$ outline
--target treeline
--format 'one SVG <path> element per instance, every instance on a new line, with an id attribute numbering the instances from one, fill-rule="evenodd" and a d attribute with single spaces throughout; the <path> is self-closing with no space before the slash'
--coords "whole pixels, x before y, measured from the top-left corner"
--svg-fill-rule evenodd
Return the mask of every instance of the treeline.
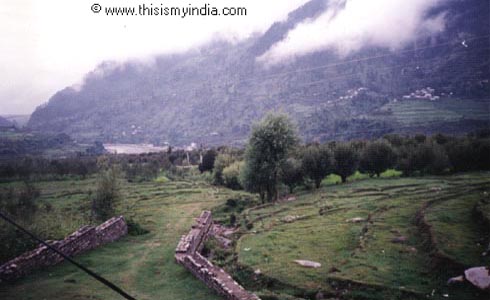
<path id="1" fill-rule="evenodd" d="M 305 145 L 299 144 L 294 127 L 287 117 L 270 115 L 254 127 L 246 151 L 224 148 L 207 150 L 199 167 L 202 172 L 211 172 L 213 183 L 235 189 L 243 189 L 259 194 L 263 200 L 271 201 L 277 198 L 280 186 L 286 186 L 291 194 L 297 187 L 302 186 L 319 188 L 323 180 L 330 174 L 338 175 L 343 183 L 347 182 L 348 178 L 358 171 L 371 177 L 378 176 L 390 169 L 401 171 L 403 176 L 439 175 L 465 171 L 490 170 L 490 135 L 489 131 L 457 137 L 439 134 L 432 136 L 419 135 L 405 136 L 394 134 L 387 135 L 380 139 L 371 141 L 359 140 L 344 142 L 313 143 Z"/>
<path id="2" fill-rule="evenodd" d="M 50 178 L 71 175 L 83 177 L 97 172 L 97 156 L 77 156 L 61 159 L 50 159 L 39 156 L 27 156 L 19 159 L 0 162 L 0 180 L 23 180 L 36 179 L 48 177 Z"/>
<path id="3" fill-rule="evenodd" d="M 157 177 L 160 172 L 164 170 L 170 174 L 178 174 L 182 172 L 178 167 L 185 166 L 198 165 L 201 159 L 200 152 L 196 151 L 187 152 L 183 150 L 171 151 L 166 152 L 137 154 L 101 155 L 78 155 L 66 158 L 56 159 L 52 159 L 39 156 L 27 156 L 6 161 L 0 161 L 0 181 L 25 180 L 52 179 L 62 178 L 68 176 L 77 176 L 82 178 L 99 173 L 98 161 L 102 159 L 109 160 L 109 163 L 120 166 L 126 178 L 130 181 L 144 181 L 151 180 Z"/>

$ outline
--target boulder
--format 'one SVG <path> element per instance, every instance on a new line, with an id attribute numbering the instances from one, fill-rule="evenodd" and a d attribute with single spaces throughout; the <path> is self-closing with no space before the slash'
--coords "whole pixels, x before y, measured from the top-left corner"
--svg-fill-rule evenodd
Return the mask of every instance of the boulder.
<path id="1" fill-rule="evenodd" d="M 317 262 L 306 260 L 294 260 L 294 262 L 302 266 L 310 268 L 320 268 L 321 266 L 321 264 Z"/>
<path id="2" fill-rule="evenodd" d="M 465 277 L 467 281 L 468 281 L 478 288 L 482 290 L 490 290 L 490 267 L 474 267 L 476 268 L 471 268 L 465 271 Z"/>
<path id="3" fill-rule="evenodd" d="M 297 220 L 298 218 L 299 220 L 299 216 L 293 216 L 289 215 L 287 216 L 286 216 L 283 218 L 281 220 L 286 223 L 291 223 Z"/>
<path id="4" fill-rule="evenodd" d="M 358 223 L 365 222 L 366 220 L 365 218 L 357 217 L 356 218 L 348 219 L 345 221 L 348 223 Z"/>

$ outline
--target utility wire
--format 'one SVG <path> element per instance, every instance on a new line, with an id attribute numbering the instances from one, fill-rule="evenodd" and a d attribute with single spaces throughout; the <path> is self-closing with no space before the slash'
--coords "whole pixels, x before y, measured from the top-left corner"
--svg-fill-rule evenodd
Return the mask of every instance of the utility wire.
<path id="1" fill-rule="evenodd" d="M 0 217 L 26 234 L 34 240 L 40 243 L 59 255 L 74 265 L 105 285 L 119 294 L 126 299 L 131 300 L 137 300 L 125 292 L 120 288 L 106 279 L 85 267 L 78 263 L 62 252 L 47 243 L 29 231 L 25 229 L 3 213 L 0 211 Z"/>

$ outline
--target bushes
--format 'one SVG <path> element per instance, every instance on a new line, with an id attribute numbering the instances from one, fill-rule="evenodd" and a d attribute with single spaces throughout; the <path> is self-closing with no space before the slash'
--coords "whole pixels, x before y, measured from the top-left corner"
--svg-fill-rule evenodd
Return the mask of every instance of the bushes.
<path id="1" fill-rule="evenodd" d="M 214 165 L 213 180 L 214 184 L 219 185 L 224 185 L 223 170 L 227 167 L 231 165 L 236 159 L 231 154 L 227 153 L 221 153 L 217 155 Z"/>
<path id="2" fill-rule="evenodd" d="M 33 225 L 32 219 L 38 208 L 38 206 L 36 202 L 40 194 L 39 190 L 35 186 L 30 183 L 25 183 L 20 188 L 10 188 L 0 194 L 0 210 L 10 216 L 18 223 L 37 234 L 37 229 Z M 0 239 L 2 242 L 2 247 L 0 247 L 0 264 L 5 261 L 23 252 L 33 249 L 38 244 L 26 235 L 9 224 L 2 223 L 0 227 Z"/>
<path id="3" fill-rule="evenodd" d="M 96 193 L 92 201 L 92 215 L 93 219 L 100 221 L 104 221 L 114 216 L 115 214 L 115 204 L 119 199 L 120 195 L 119 194 L 118 178 L 119 170 L 114 166 L 112 166 L 107 169 L 100 172 L 97 184 L 97 188 Z"/>
<path id="4" fill-rule="evenodd" d="M 128 234 L 133 236 L 137 236 L 142 235 L 149 233 L 149 230 L 146 229 L 142 227 L 139 223 L 135 222 L 132 218 L 128 218 L 126 222 L 128 227 Z"/>
<path id="5" fill-rule="evenodd" d="M 231 189 L 236 190 L 242 189 L 242 186 L 240 182 L 240 172 L 243 167 L 244 163 L 243 161 L 238 161 L 233 163 L 227 167 L 223 169 L 222 174 L 223 182 L 225 186 Z"/>

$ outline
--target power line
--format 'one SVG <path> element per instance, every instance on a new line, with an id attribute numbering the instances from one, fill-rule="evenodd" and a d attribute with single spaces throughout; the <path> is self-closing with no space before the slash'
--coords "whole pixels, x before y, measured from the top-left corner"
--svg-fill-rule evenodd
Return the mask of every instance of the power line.
<path id="1" fill-rule="evenodd" d="M 274 73 L 268 75 L 263 77 L 258 78 L 255 76 L 242 78 L 236 81 L 228 82 L 224 84 L 211 86 L 206 86 L 213 88 L 225 87 L 230 84 L 238 84 L 246 82 L 255 81 L 261 81 L 262 84 L 266 80 L 291 74 L 310 72 L 313 71 L 327 68 L 336 67 L 348 64 L 356 63 L 384 58 L 413 52 L 417 52 L 430 49 L 439 48 L 447 46 L 455 46 L 459 45 L 452 42 L 449 42 L 415 49 L 405 50 L 394 52 L 373 56 L 368 56 L 356 59 L 340 61 L 340 62 L 326 64 L 314 67 L 290 71 Z M 472 38 L 466 39 L 466 41 L 471 41 L 483 39 L 490 37 L 490 35 L 482 35 L 480 36 L 476 36 Z M 173 82 L 169 80 L 164 82 L 160 82 L 159 84 L 170 84 Z M 197 88 L 195 89 L 184 89 L 187 91 L 196 91 L 201 88 Z M 179 88 L 179 86 L 172 85 L 173 88 Z M 437 57 L 433 59 L 440 59 L 440 57 Z M 181 85 L 183 88 L 186 84 Z"/>
<path id="2" fill-rule="evenodd" d="M 40 243 L 59 255 L 65 259 L 97 280 L 103 284 L 116 292 L 126 299 L 131 300 L 137 300 L 125 292 L 120 288 L 106 279 L 78 263 L 65 254 L 44 241 L 29 231 L 25 229 L 0 211 L 0 217 L 26 234 L 34 240 Z"/>

